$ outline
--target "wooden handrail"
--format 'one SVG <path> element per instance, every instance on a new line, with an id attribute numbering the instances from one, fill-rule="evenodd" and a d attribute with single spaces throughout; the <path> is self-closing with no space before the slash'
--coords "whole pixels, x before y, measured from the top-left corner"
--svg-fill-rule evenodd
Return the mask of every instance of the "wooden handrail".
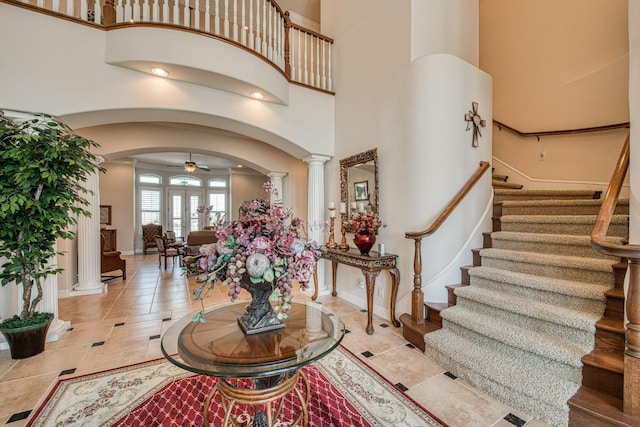
<path id="1" fill-rule="evenodd" d="M 497 126 L 500 129 L 506 129 L 522 137 L 531 137 L 552 136 L 585 133 L 606 131 L 620 129 L 630 128 L 630 122 L 626 122 L 614 124 L 583 128 L 580 128 L 564 130 L 542 131 L 538 132 L 522 132 L 497 120 L 493 120 L 493 124 Z"/>
<path id="2" fill-rule="evenodd" d="M 422 231 L 410 232 L 405 233 L 405 237 L 414 240 L 414 288 L 412 292 L 411 318 L 414 323 L 424 323 L 424 295 L 422 291 L 422 279 L 421 275 L 422 269 L 421 246 L 422 239 L 434 233 L 442 225 L 464 198 L 471 190 L 490 167 L 489 162 L 481 161 L 478 169 L 470 178 L 438 216 L 429 227 Z"/>
<path id="3" fill-rule="evenodd" d="M 469 179 L 466 183 L 443 210 L 440 214 L 429 227 L 422 231 L 410 232 L 405 233 L 405 237 L 411 239 L 423 238 L 435 232 L 450 215 L 469 192 L 475 185 L 490 166 L 489 162 L 481 161 L 478 169 Z"/>
<path id="4" fill-rule="evenodd" d="M 640 245 L 626 245 L 613 243 L 606 241 L 607 233 L 629 165 L 630 155 L 630 136 L 627 136 L 606 192 L 591 235 L 591 245 L 600 252 L 619 257 L 628 262 L 628 287 L 625 299 L 625 312 L 628 321 L 626 325 L 625 340 L 623 402 L 623 412 L 634 417 L 640 416 Z"/>

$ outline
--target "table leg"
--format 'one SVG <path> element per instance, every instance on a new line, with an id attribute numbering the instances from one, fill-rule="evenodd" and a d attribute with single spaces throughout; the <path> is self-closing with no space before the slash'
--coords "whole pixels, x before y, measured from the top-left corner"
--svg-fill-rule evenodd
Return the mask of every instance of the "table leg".
<path id="1" fill-rule="evenodd" d="M 332 292 L 332 296 L 337 296 L 336 284 L 337 274 L 338 263 L 334 261 L 332 261 L 332 285 L 333 287 Z"/>
<path id="2" fill-rule="evenodd" d="M 313 273 L 314 289 L 314 293 L 312 297 L 313 302 L 314 301 L 317 299 L 319 290 L 318 277 L 317 269 L 317 265 L 316 264 L 316 268 Z"/>
<path id="3" fill-rule="evenodd" d="M 374 331 L 372 322 L 373 312 L 373 305 L 375 285 L 376 278 L 380 272 L 376 271 L 363 271 L 363 275 L 365 276 L 366 284 L 367 304 L 368 318 L 367 322 L 366 331 L 368 335 L 372 335 Z"/>
<path id="4" fill-rule="evenodd" d="M 392 286 L 390 300 L 390 316 L 392 324 L 396 327 L 400 327 L 401 326 L 400 322 L 396 318 L 396 302 L 399 285 L 400 278 L 400 274 L 398 268 L 388 269 L 392 279 L 391 286 Z"/>

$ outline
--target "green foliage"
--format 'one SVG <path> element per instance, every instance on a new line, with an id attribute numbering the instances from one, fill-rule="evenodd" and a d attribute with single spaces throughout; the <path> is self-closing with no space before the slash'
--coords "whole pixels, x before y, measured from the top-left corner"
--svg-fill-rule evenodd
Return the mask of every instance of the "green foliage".
<path id="1" fill-rule="evenodd" d="M 47 322 L 53 318 L 53 313 L 34 312 L 33 316 L 27 318 L 23 320 L 17 314 L 11 317 L 0 322 L 0 329 L 14 329 L 28 326 L 41 324 Z"/>
<path id="2" fill-rule="evenodd" d="M 98 147 L 96 143 L 77 135 L 66 125 L 47 115 L 39 114 L 30 119 L 16 124 L 0 114 L 0 225 L 0 256 L 7 259 L 0 267 L 0 282 L 2 286 L 12 282 L 23 286 L 23 297 L 24 307 L 20 316 L 22 320 L 34 316 L 37 304 L 42 298 L 42 281 L 48 276 L 62 271 L 47 264 L 56 254 L 55 243 L 58 238 L 68 239 L 74 236 L 70 229 L 80 215 L 90 215 L 86 208 L 89 204 L 85 196 L 91 193 L 83 185 L 92 173 L 104 170 L 98 166 L 96 156 L 90 151 Z M 38 293 L 32 302 L 31 291 L 35 285 Z"/>

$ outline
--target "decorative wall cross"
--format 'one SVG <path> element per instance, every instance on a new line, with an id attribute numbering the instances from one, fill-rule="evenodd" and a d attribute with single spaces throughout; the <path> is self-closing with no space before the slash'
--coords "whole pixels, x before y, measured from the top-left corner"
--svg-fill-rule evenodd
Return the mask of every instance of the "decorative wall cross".
<path id="1" fill-rule="evenodd" d="M 472 147 L 479 147 L 478 137 L 482 137 L 481 132 L 481 127 L 486 127 L 486 120 L 482 120 L 478 112 L 478 102 L 472 102 L 472 109 L 465 116 L 465 121 L 468 121 L 466 131 L 468 131 L 473 127 Z"/>

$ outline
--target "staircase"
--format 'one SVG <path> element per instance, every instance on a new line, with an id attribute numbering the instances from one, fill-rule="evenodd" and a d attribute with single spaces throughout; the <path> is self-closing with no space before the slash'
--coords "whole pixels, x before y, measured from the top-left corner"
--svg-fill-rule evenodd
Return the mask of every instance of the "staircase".
<path id="1" fill-rule="evenodd" d="M 427 329 L 438 329 L 425 335 L 425 353 L 452 373 L 476 388 L 549 424 L 560 426 L 571 424 L 576 426 L 609 425 L 640 425 L 636 423 L 605 424 L 601 418 L 594 418 L 594 402 L 606 402 L 613 407 L 622 396 L 624 333 L 622 316 L 624 303 L 623 283 L 626 264 L 615 258 L 600 254 L 591 247 L 590 235 L 600 204 L 600 193 L 588 191 L 526 191 L 495 186 L 493 233 L 485 233 L 483 248 L 473 251 L 473 266 L 462 268 L 461 283 L 448 286 L 449 299 L 447 304 L 424 304 Z M 611 241 L 621 243 L 628 238 L 628 201 L 620 201 L 609 231 Z M 568 402 L 571 398 L 571 418 Z"/>

